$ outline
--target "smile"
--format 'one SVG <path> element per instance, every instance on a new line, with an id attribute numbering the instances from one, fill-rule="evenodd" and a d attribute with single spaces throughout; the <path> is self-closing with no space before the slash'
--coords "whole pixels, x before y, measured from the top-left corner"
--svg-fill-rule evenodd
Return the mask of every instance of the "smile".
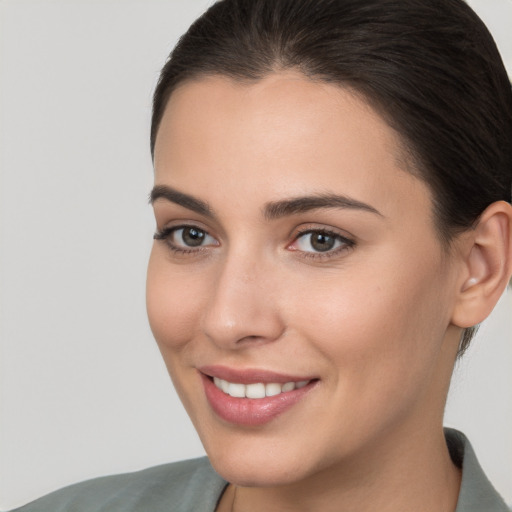
<path id="1" fill-rule="evenodd" d="M 216 387 L 221 390 L 226 394 L 236 398 L 262 399 L 266 397 L 271 397 L 305 387 L 310 382 L 306 380 L 295 382 L 287 382 L 283 384 L 279 383 L 259 383 L 247 384 L 235 383 L 215 377 L 214 376 L 213 381 Z"/>
<path id="2" fill-rule="evenodd" d="M 280 374 L 272 372 L 256 370 L 239 370 L 216 366 L 200 368 L 199 375 L 203 384 L 205 395 L 213 413 L 220 419 L 231 424 L 248 427 L 256 427 L 265 425 L 288 411 L 304 400 L 309 393 L 319 384 L 319 379 Z"/>

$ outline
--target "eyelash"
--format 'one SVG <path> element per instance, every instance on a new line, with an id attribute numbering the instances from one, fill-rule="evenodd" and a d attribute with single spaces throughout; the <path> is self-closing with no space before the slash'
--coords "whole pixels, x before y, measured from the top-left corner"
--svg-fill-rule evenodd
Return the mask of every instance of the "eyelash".
<path id="1" fill-rule="evenodd" d="M 185 225 L 181 225 L 164 228 L 156 232 L 153 237 L 155 241 L 156 240 L 163 241 L 168 247 L 171 251 L 177 254 L 182 255 L 193 254 L 197 254 L 205 250 L 206 246 L 190 247 L 188 248 L 174 244 L 172 241 L 172 235 L 176 232 L 181 229 L 195 229 L 203 233 L 207 236 L 211 236 L 207 231 L 194 225 L 187 224 Z"/>
<path id="2" fill-rule="evenodd" d="M 319 234 L 333 238 L 336 241 L 341 243 L 342 245 L 336 248 L 327 250 L 323 252 L 306 251 L 297 249 L 292 250 L 300 253 L 301 257 L 311 259 L 330 259 L 352 248 L 356 245 L 355 241 L 329 229 L 317 229 L 309 228 L 300 231 L 295 235 L 293 241 L 286 247 L 289 248 L 303 237 L 314 234 Z M 172 235 L 181 229 L 195 229 L 201 232 L 206 236 L 211 236 L 207 231 L 194 225 L 181 225 L 164 228 L 156 232 L 153 237 L 155 240 L 164 241 L 171 251 L 179 255 L 197 254 L 205 250 L 209 246 L 185 247 L 176 245 L 172 241 Z"/>
<path id="3" fill-rule="evenodd" d="M 311 259 L 328 259 L 333 258 L 350 249 L 356 245 L 355 241 L 334 231 L 323 228 L 309 228 L 300 231 L 296 234 L 292 242 L 288 247 L 296 243 L 304 236 L 314 234 L 320 234 L 326 236 L 331 237 L 336 241 L 340 242 L 342 245 L 336 248 L 323 252 L 312 252 L 295 249 L 294 250 L 301 253 L 301 257 Z"/>

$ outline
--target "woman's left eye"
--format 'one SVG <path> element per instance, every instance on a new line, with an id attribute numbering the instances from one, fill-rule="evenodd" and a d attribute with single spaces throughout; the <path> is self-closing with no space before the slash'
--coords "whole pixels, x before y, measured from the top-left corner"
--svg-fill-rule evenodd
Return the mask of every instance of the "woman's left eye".
<path id="1" fill-rule="evenodd" d="M 309 231 L 301 233 L 295 240 L 291 246 L 292 249 L 308 253 L 318 253 L 316 254 L 337 252 L 337 250 L 351 247 L 355 244 L 353 241 L 336 233 L 324 230 L 309 230 Z"/>

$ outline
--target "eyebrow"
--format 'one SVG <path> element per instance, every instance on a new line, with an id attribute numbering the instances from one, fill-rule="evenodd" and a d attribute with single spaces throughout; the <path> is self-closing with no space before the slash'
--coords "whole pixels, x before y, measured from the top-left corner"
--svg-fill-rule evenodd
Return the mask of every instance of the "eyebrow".
<path id="1" fill-rule="evenodd" d="M 304 213 L 315 209 L 332 208 L 337 208 L 366 211 L 384 217 L 379 211 L 370 205 L 343 195 L 329 194 L 314 195 L 299 197 L 286 200 L 267 203 L 264 209 L 265 219 L 272 220 L 291 215 Z"/>
<path id="2" fill-rule="evenodd" d="M 149 199 L 149 203 L 153 204 L 160 199 L 164 199 L 190 210 L 210 218 L 214 218 L 213 210 L 207 203 L 190 195 L 178 191 L 165 185 L 156 185 L 150 193 Z"/>
<path id="3" fill-rule="evenodd" d="M 270 202 L 266 204 L 263 210 L 266 220 L 273 220 L 292 215 L 304 213 L 317 209 L 330 208 L 336 208 L 357 210 L 369 212 L 384 217 L 379 211 L 370 205 L 343 195 L 329 194 L 320 194 L 316 195 L 304 196 L 283 200 Z M 158 199 L 164 199 L 204 216 L 211 218 L 215 218 L 213 210 L 208 203 L 192 196 L 184 193 L 165 185 L 156 185 L 151 191 L 149 199 L 150 204 L 154 204 Z"/>

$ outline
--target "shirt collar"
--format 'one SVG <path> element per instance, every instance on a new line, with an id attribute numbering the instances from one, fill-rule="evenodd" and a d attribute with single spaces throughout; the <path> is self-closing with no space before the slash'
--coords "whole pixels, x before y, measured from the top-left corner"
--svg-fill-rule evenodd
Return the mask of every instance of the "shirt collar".
<path id="1" fill-rule="evenodd" d="M 462 468 L 462 478 L 458 501 L 455 512 L 511 512 L 502 498 L 494 488 L 484 473 L 479 463 L 472 447 L 465 435 L 458 431 L 453 429 L 445 428 L 445 435 L 450 454 L 455 464 Z"/>

